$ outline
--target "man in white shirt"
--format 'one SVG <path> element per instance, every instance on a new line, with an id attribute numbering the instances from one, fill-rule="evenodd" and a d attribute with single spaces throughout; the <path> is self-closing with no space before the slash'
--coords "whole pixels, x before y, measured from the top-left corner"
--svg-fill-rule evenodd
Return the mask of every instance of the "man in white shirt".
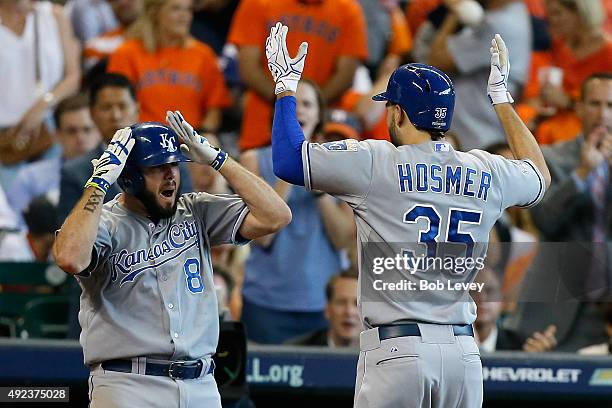
<path id="1" fill-rule="evenodd" d="M 329 324 L 328 328 L 319 330 L 288 340 L 285 344 L 313 346 L 327 346 L 331 348 L 350 347 L 358 347 L 359 334 L 362 329 L 357 308 L 357 272 L 348 270 L 334 276 L 330 279 L 326 287 L 326 294 L 327 302 L 324 313 Z"/>

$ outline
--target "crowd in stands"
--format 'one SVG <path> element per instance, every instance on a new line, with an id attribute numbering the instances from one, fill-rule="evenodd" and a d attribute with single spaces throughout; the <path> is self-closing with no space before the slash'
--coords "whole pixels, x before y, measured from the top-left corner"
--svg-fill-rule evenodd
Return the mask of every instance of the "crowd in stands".
<path id="1" fill-rule="evenodd" d="M 273 176 L 270 143 L 275 88 L 266 64 L 264 45 L 271 26 L 278 20 L 289 26 L 288 50 L 296 50 L 303 40 L 309 43 L 308 61 L 296 96 L 298 120 L 308 141 L 324 143 L 348 138 L 389 140 L 384 105 L 371 100 L 371 96 L 385 89 L 390 73 L 402 63 L 419 62 L 434 65 L 452 76 L 456 91 L 454 123 L 446 138 L 459 150 L 483 149 L 513 159 L 485 90 L 490 67 L 489 42 L 495 33 L 501 33 L 510 51 L 511 71 L 509 87 L 519 113 L 542 147 L 554 181 L 541 203 L 531 210 L 510 208 L 491 234 L 488 264 L 476 279 L 486 284 L 483 293 L 472 293 L 479 310 L 475 327 L 481 350 L 566 351 L 608 355 L 612 348 L 612 133 L 612 0 L 70 0 L 66 1 L 0 0 L 0 243 L 0 261 L 52 262 L 49 254 L 55 233 L 80 197 L 92 170 L 91 160 L 100 156 L 116 130 L 140 121 L 164 122 L 167 110 L 180 110 L 187 120 L 270 185 L 290 206 L 294 220 L 283 230 L 239 248 L 224 245 L 213 250 L 219 304 L 225 318 L 244 321 L 250 342 L 355 347 L 361 328 L 357 309 L 356 232 L 350 207 L 329 195 L 290 185 Z M 210 167 L 181 163 L 182 192 L 232 193 L 225 180 Z M 555 281 L 564 288 L 564 302 L 538 295 Z M 72 309 L 71 336 L 78 336 L 78 289 Z M 122 191 L 115 184 L 105 197 L 106 202 Z"/>

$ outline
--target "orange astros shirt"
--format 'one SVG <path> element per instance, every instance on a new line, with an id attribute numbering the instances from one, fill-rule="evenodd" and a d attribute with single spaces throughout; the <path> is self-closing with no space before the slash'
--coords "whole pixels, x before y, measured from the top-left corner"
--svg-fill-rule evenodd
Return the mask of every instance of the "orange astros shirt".
<path id="1" fill-rule="evenodd" d="M 156 53 L 148 53 L 140 40 L 131 39 L 125 42 L 109 59 L 107 71 L 121 73 L 131 80 L 136 88 L 138 101 L 140 105 L 140 121 L 148 121 L 165 122 L 166 110 L 180 110 L 186 120 L 198 128 L 208 109 L 229 107 L 231 101 L 222 74 L 218 66 L 216 55 L 208 46 L 191 38 L 185 48 L 172 47 L 160 48 Z"/>
<path id="2" fill-rule="evenodd" d="M 607 40 L 599 50 L 583 58 L 579 59 L 574 55 L 569 47 L 561 40 L 553 39 L 552 56 L 552 64 L 559 67 L 563 70 L 563 89 L 576 101 L 580 99 L 581 83 L 590 75 L 597 72 L 612 72 L 612 40 Z M 540 144 L 556 143 L 562 141 L 574 139 L 581 129 L 582 125 L 576 113 L 572 110 L 562 110 L 541 123 L 535 133 L 536 138 Z"/>
<path id="3" fill-rule="evenodd" d="M 356 0 L 326 0 L 305 2 L 297 0 L 242 0 L 233 19 L 228 40 L 238 46 L 257 46 L 262 50 L 261 65 L 269 76 L 264 48 L 266 39 L 272 26 L 278 21 L 288 26 L 287 47 L 291 55 L 295 54 L 302 41 L 309 42 L 309 47 L 303 76 L 311 79 L 321 86 L 333 75 L 337 58 L 341 56 L 349 56 L 364 60 L 367 56 L 366 29 L 365 20 L 360 6 Z M 246 93 L 240 140 L 240 146 L 242 150 L 263 146 L 270 143 L 272 101 L 263 99 L 249 89 Z"/>

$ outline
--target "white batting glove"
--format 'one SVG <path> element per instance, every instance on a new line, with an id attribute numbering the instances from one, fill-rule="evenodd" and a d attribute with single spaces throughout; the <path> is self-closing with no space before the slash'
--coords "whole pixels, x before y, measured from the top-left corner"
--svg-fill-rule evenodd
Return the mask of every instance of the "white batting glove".
<path id="1" fill-rule="evenodd" d="M 509 55 L 505 43 L 499 34 L 496 34 L 491 43 L 490 54 L 491 52 L 491 70 L 488 82 L 487 91 L 490 100 L 493 105 L 504 103 L 513 103 L 514 101 L 508 90 L 508 81 L 510 69 Z"/>
<path id="2" fill-rule="evenodd" d="M 266 41 L 266 55 L 268 62 L 268 66 L 275 82 L 275 94 L 277 95 L 282 92 L 290 90 L 296 92 L 299 81 L 304 68 L 305 59 L 307 54 L 308 43 L 302 42 L 299 48 L 296 58 L 291 58 L 287 49 L 286 40 L 288 27 L 278 22 L 271 29 L 270 34 Z"/>
<path id="3" fill-rule="evenodd" d="M 114 135 L 106 150 L 99 158 L 91 161 L 94 169 L 91 177 L 85 185 L 85 188 L 90 187 L 94 187 L 100 190 L 106 194 L 111 185 L 117 180 L 125 165 L 128 157 L 134 145 L 135 141 L 131 136 L 131 129 L 127 127 L 117 131 Z"/>
<path id="4" fill-rule="evenodd" d="M 206 138 L 198 134 L 188 122 L 183 117 L 179 111 L 172 112 L 167 110 L 166 120 L 169 126 L 179 137 L 183 143 L 180 146 L 181 150 L 186 157 L 195 162 L 202 164 L 208 164 L 216 170 L 220 170 L 229 157 L 227 153 L 211 145 Z"/>

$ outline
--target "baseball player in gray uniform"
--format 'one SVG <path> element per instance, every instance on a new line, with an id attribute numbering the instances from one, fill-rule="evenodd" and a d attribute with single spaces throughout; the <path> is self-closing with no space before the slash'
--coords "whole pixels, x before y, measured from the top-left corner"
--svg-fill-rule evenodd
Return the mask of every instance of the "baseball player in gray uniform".
<path id="1" fill-rule="evenodd" d="M 387 122 L 392 142 L 373 140 L 360 141 L 350 140 L 320 144 L 305 142 L 295 115 L 295 92 L 306 58 L 308 44 L 302 43 L 295 59 L 288 55 L 286 44 L 287 27 L 277 22 L 266 42 L 266 53 L 270 70 L 275 81 L 277 97 L 272 138 L 274 169 L 277 176 L 289 182 L 330 193 L 345 201 L 352 207 L 357 225 L 360 262 L 359 309 L 365 329 L 361 334 L 354 405 L 359 408 L 451 407 L 480 408 L 483 398 L 481 361 L 471 325 L 476 318 L 476 306 L 464 288 L 465 301 L 448 302 L 446 290 L 407 291 L 402 300 L 382 288 L 378 297 L 371 295 L 375 290 L 369 285 L 377 279 L 384 281 L 385 273 L 373 279 L 373 269 L 365 268 L 363 249 L 371 242 L 402 243 L 425 246 L 429 257 L 435 257 L 443 243 L 460 243 L 473 259 L 484 257 L 490 229 L 508 206 L 534 206 L 542 197 L 550 181 L 550 175 L 535 139 L 516 114 L 511 105 L 512 99 L 507 90 L 509 70 L 508 52 L 501 37 L 496 34 L 491 47 L 491 72 L 487 90 L 516 159 L 509 160 L 476 149 L 466 153 L 454 150 L 444 139 L 444 132 L 450 128 L 454 105 L 454 90 L 450 78 L 436 68 L 422 64 L 409 64 L 399 67 L 390 77 L 386 91 L 373 97 L 387 103 Z M 408 286 L 427 275 L 425 270 L 413 275 L 407 270 L 400 270 Z M 453 283 L 470 283 L 475 274 L 456 274 Z"/>
<path id="2" fill-rule="evenodd" d="M 213 283 L 210 246 L 229 243 L 238 244 L 277 231 L 291 221 L 290 210 L 272 188 L 228 157 L 226 153 L 211 146 L 204 137 L 197 134 L 178 112 L 168 112 L 169 127 L 155 123 L 145 123 L 118 130 L 102 157 L 93 161 L 93 174 L 87 183 L 83 194 L 58 233 L 54 248 L 56 263 L 65 271 L 76 276 L 82 288 L 79 318 L 82 329 L 80 337 L 85 363 L 90 369 L 89 386 L 90 406 L 107 408 L 120 407 L 222 407 L 213 374 L 214 364 L 211 358 L 216 349 L 219 333 L 217 302 Z M 239 195 L 212 195 L 205 193 L 180 194 L 180 176 L 178 162 L 188 160 L 211 166 L 223 175 Z M 124 191 L 106 204 L 102 201 L 108 189 L 117 180 Z"/>

